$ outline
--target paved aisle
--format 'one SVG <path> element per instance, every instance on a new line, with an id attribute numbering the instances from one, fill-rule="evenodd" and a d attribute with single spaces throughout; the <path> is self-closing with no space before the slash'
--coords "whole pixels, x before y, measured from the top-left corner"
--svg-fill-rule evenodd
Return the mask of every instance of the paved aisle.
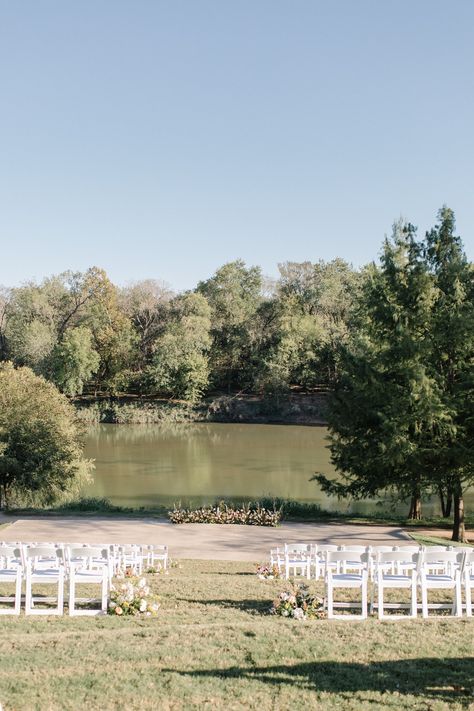
<path id="1" fill-rule="evenodd" d="M 175 525 L 168 522 L 149 519 L 117 519 L 83 516 L 58 518 L 29 518 L 19 519 L 4 529 L 0 529 L 0 539 L 7 541 L 54 541 L 86 543 L 149 543 L 168 544 L 172 558 L 249 561 L 266 561 L 270 548 L 286 543 L 309 542 L 370 545 L 383 544 L 399 545 L 411 540 L 399 527 L 335 524 L 282 523 L 278 528 L 232 525 L 192 524 Z M 12 520 L 5 517 L 2 521 Z"/>

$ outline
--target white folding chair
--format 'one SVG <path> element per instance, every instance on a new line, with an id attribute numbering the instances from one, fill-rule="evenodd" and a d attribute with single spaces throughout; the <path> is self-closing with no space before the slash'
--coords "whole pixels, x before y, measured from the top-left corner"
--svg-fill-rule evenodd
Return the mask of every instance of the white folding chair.
<path id="1" fill-rule="evenodd" d="M 141 575 L 143 568 L 143 562 L 141 546 L 136 544 L 128 544 L 124 545 L 120 545 L 118 549 L 118 554 L 120 561 L 120 566 L 124 571 L 128 569 L 135 575 Z"/>
<path id="2" fill-rule="evenodd" d="M 64 557 L 62 549 L 49 546 L 34 546 L 25 548 L 26 562 L 26 576 L 25 615 L 62 615 L 64 603 Z M 53 598 L 44 596 L 40 597 L 33 597 L 32 584 L 54 584 L 57 588 L 57 596 Z M 56 600 L 56 607 L 44 609 L 35 608 L 35 603 L 48 603 Z"/>
<path id="3" fill-rule="evenodd" d="M 324 576 L 327 565 L 326 553 L 338 551 L 340 547 L 334 544 L 318 544 L 314 546 L 314 559 L 315 575 L 315 579 L 318 580 L 321 575 Z M 338 566 L 334 563 L 333 567 L 335 568 Z"/>
<path id="4" fill-rule="evenodd" d="M 371 552 L 371 548 L 366 546 L 358 545 L 340 545 L 337 550 L 347 553 L 347 559 L 340 562 L 340 572 L 358 571 L 366 566 L 366 562 L 362 562 L 356 559 L 352 560 L 350 555 L 353 553 L 368 553 L 368 561 L 370 565 Z"/>
<path id="5" fill-rule="evenodd" d="M 325 582 L 328 619 L 367 619 L 368 591 L 368 566 L 369 552 L 367 548 L 364 553 L 353 551 L 348 552 L 342 551 L 327 551 L 326 556 L 326 565 Z M 334 592 L 335 588 L 352 589 L 359 589 L 361 593 L 361 602 L 334 602 Z M 360 606 L 361 614 L 338 615 L 334 614 L 334 608 L 355 608 Z M 342 570 L 355 563 L 359 564 L 358 570 L 350 572 L 337 572 L 340 565 Z"/>
<path id="6" fill-rule="evenodd" d="M 428 617 L 428 609 L 451 609 L 452 615 L 462 616 L 461 579 L 465 555 L 465 551 L 447 550 L 436 552 L 428 548 L 423 550 L 419 558 L 418 577 L 418 582 L 421 588 L 422 604 L 422 613 L 424 618 Z M 440 589 L 453 590 L 454 595 L 452 605 L 441 603 L 428 604 L 428 593 L 429 589 Z"/>
<path id="7" fill-rule="evenodd" d="M 147 546 L 143 546 L 143 560 L 146 566 L 154 568 L 157 563 L 162 566 L 165 571 L 168 567 L 169 557 L 168 550 L 168 546 L 164 545 L 151 544 Z"/>
<path id="8" fill-rule="evenodd" d="M 93 547 L 87 547 L 69 548 L 69 616 L 106 614 L 107 610 L 109 582 L 109 553 L 107 548 Z M 100 608 L 86 609 L 78 609 L 75 604 L 82 603 L 92 604 L 98 600 L 93 598 L 76 598 L 76 584 L 101 584 Z"/>
<path id="9" fill-rule="evenodd" d="M 408 616 L 388 615 L 384 612 L 385 608 L 398 609 L 410 608 L 410 617 L 417 617 L 417 572 L 419 553 L 408 553 L 400 551 L 378 552 L 375 565 L 374 584 L 371 607 L 373 610 L 375 588 L 377 592 L 378 619 L 408 619 Z M 411 591 L 411 604 L 399 603 L 384 603 L 384 589 L 407 589 Z"/>
<path id="10" fill-rule="evenodd" d="M 21 604 L 21 592 L 23 572 L 23 568 L 21 556 L 21 550 L 16 546 L 0 545 L 0 582 L 14 584 L 16 593 L 12 596 L 5 595 L 0 597 L 0 601 L 6 603 L 13 603 L 13 607 L 0 608 L 0 615 L 14 614 L 19 616 Z"/>
<path id="11" fill-rule="evenodd" d="M 300 575 L 304 576 L 309 580 L 311 576 L 312 546 L 309 544 L 285 544 L 285 575 L 287 580 L 290 576 L 290 571 L 293 571 L 292 575 Z"/>
<path id="12" fill-rule="evenodd" d="M 284 571 L 285 561 L 285 555 L 284 551 L 280 548 L 274 548 L 276 549 L 271 549 L 270 554 L 270 567 L 272 568 L 275 566 L 280 574 Z"/>

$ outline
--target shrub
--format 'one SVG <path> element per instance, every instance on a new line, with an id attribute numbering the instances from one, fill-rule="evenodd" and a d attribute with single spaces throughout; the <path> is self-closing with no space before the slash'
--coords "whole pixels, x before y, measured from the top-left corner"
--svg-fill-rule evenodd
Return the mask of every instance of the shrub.
<path id="1" fill-rule="evenodd" d="M 239 507 L 236 507 L 221 501 L 218 505 L 206 506 L 195 509 L 187 508 L 182 508 L 175 506 L 173 510 L 167 513 L 172 523 L 180 524 L 185 523 L 241 524 L 244 525 L 277 526 L 280 522 L 281 518 L 281 511 L 277 509 L 270 509 L 263 507 L 258 503 L 254 504 L 244 504 Z"/>

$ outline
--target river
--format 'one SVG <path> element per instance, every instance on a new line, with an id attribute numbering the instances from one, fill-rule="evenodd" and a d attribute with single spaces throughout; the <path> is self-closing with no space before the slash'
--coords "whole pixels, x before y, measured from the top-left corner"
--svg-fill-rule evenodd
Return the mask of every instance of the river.
<path id="1" fill-rule="evenodd" d="M 391 503 L 384 501 L 342 502 L 325 495 L 311 478 L 316 471 L 331 475 L 335 474 L 329 459 L 326 428 L 294 425 L 283 425 L 200 423 L 170 426 L 150 425 L 100 425 L 92 428 L 87 438 L 85 455 L 95 460 L 94 482 L 82 492 L 84 496 L 104 497 L 117 505 L 135 507 L 171 506 L 175 502 L 208 503 L 220 498 L 235 501 L 254 500 L 265 496 L 286 498 L 306 502 L 316 502 L 324 509 L 356 513 L 366 513 L 389 509 Z M 424 512 L 431 513 L 437 509 L 436 501 L 424 504 Z M 402 506 L 398 511 L 405 511 L 406 507 Z"/>

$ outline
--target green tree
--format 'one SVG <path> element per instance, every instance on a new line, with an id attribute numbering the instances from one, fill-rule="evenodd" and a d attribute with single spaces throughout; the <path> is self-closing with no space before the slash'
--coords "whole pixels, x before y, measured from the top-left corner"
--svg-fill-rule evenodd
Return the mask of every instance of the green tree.
<path id="1" fill-rule="evenodd" d="M 374 496 L 382 490 L 389 490 L 399 498 L 411 497 L 410 516 L 420 518 L 422 490 L 433 485 L 431 475 L 440 439 L 452 425 L 444 409 L 438 385 L 429 369 L 431 315 L 436 292 L 413 227 L 396 225 L 392 241 L 385 242 L 380 268 L 373 265 L 368 271 L 360 301 L 358 327 L 350 343 L 342 348 L 342 374 L 336 385 L 329 411 L 330 448 L 332 460 L 343 478 L 342 482 L 331 481 L 322 475 L 316 477 L 327 492 L 358 498 Z"/>
<path id="2" fill-rule="evenodd" d="M 339 350 L 340 345 L 347 341 L 350 334 L 353 304 L 360 288 L 361 275 L 340 258 L 329 262 L 320 261 L 314 264 L 310 262 L 297 263 L 289 262 L 279 265 L 280 278 L 277 284 L 278 306 L 278 337 L 273 342 L 270 353 L 265 360 L 271 371 L 287 374 L 288 383 L 309 387 L 332 385 L 337 378 Z"/>
<path id="3" fill-rule="evenodd" d="M 0 507 L 6 507 L 15 502 L 51 503 L 67 494 L 72 495 L 88 476 L 91 466 L 82 456 L 82 431 L 74 409 L 56 387 L 26 367 L 16 368 L 9 362 L 0 364 Z"/>
<path id="4" fill-rule="evenodd" d="M 439 481 L 438 487 L 448 501 L 453 498 L 454 514 L 453 540 L 465 541 L 463 491 L 474 479 L 474 438 L 473 433 L 474 411 L 474 268 L 467 260 L 460 238 L 455 235 L 455 220 L 453 211 L 444 206 L 438 213 L 438 223 L 425 237 L 425 255 L 436 286 L 436 297 L 433 304 L 430 334 L 431 344 L 431 370 L 442 398 L 443 407 L 451 423 L 451 427 L 444 430 L 445 437 L 439 442 L 435 472 Z"/>
<path id="5" fill-rule="evenodd" d="M 62 392 L 70 396 L 82 394 L 85 383 L 97 372 L 100 362 L 99 354 L 93 349 L 92 336 L 91 330 L 83 326 L 79 326 L 66 331 L 61 341 L 56 345 L 52 357 L 52 366 L 53 380 Z"/>
<path id="6" fill-rule="evenodd" d="M 151 390 L 156 393 L 165 393 L 173 397 L 179 397 L 191 401 L 197 401 L 207 388 L 209 379 L 208 352 L 211 344 L 210 329 L 210 308 L 204 296 L 196 293 L 190 293 L 178 297 L 173 301 L 169 321 L 163 332 L 155 341 L 153 359 L 148 371 Z"/>
<path id="7" fill-rule="evenodd" d="M 212 309 L 212 344 L 210 357 L 213 379 L 216 385 L 230 390 L 234 385 L 244 385 L 247 364 L 251 347 L 250 331 L 254 317 L 261 302 L 262 278 L 260 267 L 247 267 L 241 259 L 226 264 L 218 270 L 212 278 L 198 284 L 197 292 L 205 296 Z"/>

